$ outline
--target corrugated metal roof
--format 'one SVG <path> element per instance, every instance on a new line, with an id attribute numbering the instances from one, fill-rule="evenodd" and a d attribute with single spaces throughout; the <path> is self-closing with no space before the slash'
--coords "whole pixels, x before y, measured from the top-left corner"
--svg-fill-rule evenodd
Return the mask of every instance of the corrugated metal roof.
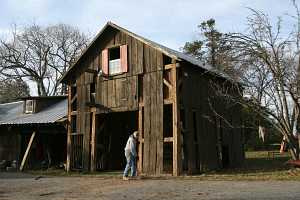
<path id="1" fill-rule="evenodd" d="M 35 124 L 40 124 L 53 123 L 59 120 L 67 115 L 67 99 L 63 99 L 65 100 L 60 101 L 37 113 L 29 114 L 24 114 L 23 111 L 23 102 L 19 102 L 11 103 L 11 105 L 7 104 L 1 104 L 0 107 L 0 125 L 14 125 Z M 13 105 L 15 105 L 15 108 L 13 108 Z M 9 116 L 8 118 L 6 117 Z"/>
<path id="2" fill-rule="evenodd" d="M 157 43 L 138 35 L 127 30 L 111 22 L 108 22 L 97 35 L 94 39 L 77 60 L 67 71 L 63 76 L 61 79 L 61 83 L 62 82 L 66 81 L 67 76 L 73 69 L 79 61 L 88 50 L 100 37 L 104 31 L 108 26 L 112 27 L 129 35 L 144 43 L 145 43 L 154 48 L 173 58 L 180 60 L 184 60 L 194 65 L 206 70 L 211 73 L 224 78 L 231 81 L 234 81 L 234 79 L 224 72 L 216 69 L 211 66 L 212 65 L 205 64 L 199 60 L 194 57 L 172 49 Z"/>
<path id="3" fill-rule="evenodd" d="M 17 116 L 22 114 L 23 112 L 23 108 L 24 102 L 22 101 L 17 101 L 19 102 L 14 102 L 10 103 L 0 104 L 0 121 L 13 119 L 14 118 Z"/>

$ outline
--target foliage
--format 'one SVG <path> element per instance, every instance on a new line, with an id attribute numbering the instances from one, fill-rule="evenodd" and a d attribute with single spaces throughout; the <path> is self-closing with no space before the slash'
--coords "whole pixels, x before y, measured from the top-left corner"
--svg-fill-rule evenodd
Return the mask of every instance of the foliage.
<path id="1" fill-rule="evenodd" d="M 8 80 L 4 80 L 0 81 L 0 103 L 6 103 L 10 102 L 15 101 L 21 97 L 29 96 L 30 94 L 28 85 L 23 80 L 19 79 L 6 79 Z"/>
<path id="2" fill-rule="evenodd" d="M 235 71 L 234 67 L 231 63 L 233 58 L 231 56 L 230 52 L 231 48 L 228 44 L 224 38 L 224 33 L 219 32 L 216 28 L 216 24 L 214 19 L 210 19 L 202 22 L 198 27 L 200 30 L 200 38 L 201 39 L 189 42 L 186 42 L 183 48 L 183 52 L 191 55 L 204 62 L 204 64 L 209 64 L 215 68 L 215 69 L 224 71 L 231 75 L 235 77 L 237 72 Z"/>

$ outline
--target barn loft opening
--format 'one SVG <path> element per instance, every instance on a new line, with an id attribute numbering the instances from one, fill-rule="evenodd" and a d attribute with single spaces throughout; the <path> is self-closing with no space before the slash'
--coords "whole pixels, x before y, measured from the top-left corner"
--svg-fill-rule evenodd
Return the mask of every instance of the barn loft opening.
<path id="1" fill-rule="evenodd" d="M 121 60 L 120 47 L 113 47 L 115 48 L 110 48 L 109 51 L 109 73 L 110 75 L 117 74 L 122 72 L 121 67 Z"/>
<path id="2" fill-rule="evenodd" d="M 126 161 L 124 155 L 124 148 L 126 144 L 128 137 L 136 130 L 138 130 L 138 111 L 129 111 L 127 112 L 117 112 L 106 114 L 98 115 L 96 120 L 97 120 L 96 130 L 97 132 L 97 170 L 123 170 L 126 164 Z"/>

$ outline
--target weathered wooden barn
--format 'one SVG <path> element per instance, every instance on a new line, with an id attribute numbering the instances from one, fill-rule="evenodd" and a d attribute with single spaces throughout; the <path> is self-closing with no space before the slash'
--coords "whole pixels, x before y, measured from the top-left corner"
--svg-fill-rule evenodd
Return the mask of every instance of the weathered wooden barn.
<path id="1" fill-rule="evenodd" d="M 20 170 L 27 168 L 33 169 L 42 167 L 42 163 L 47 162 L 47 166 L 58 165 L 66 160 L 66 150 L 67 128 L 66 124 L 67 120 L 67 96 L 53 96 L 51 97 L 27 97 L 22 99 L 21 101 L 3 104 L 0 104 L 0 161 L 4 160 L 10 163 L 13 161 L 17 161 L 17 165 L 20 166 Z"/>
<path id="2" fill-rule="evenodd" d="M 221 98 L 217 98 L 213 85 L 232 85 L 233 81 L 225 74 L 216 70 L 192 57 L 168 48 L 137 35 L 112 23 L 108 22 L 75 63 L 62 78 L 62 82 L 68 84 L 68 121 L 69 119 L 67 166 L 68 170 L 106 170 L 123 169 L 125 164 L 124 151 L 124 146 L 129 135 L 135 130 L 140 131 L 138 150 L 138 172 L 148 175 L 172 174 L 174 175 L 198 173 L 212 169 L 239 166 L 244 160 L 243 139 L 241 125 L 242 121 L 240 109 L 237 105 L 233 105 Z M 230 89 L 232 95 L 236 95 L 234 89 Z"/>

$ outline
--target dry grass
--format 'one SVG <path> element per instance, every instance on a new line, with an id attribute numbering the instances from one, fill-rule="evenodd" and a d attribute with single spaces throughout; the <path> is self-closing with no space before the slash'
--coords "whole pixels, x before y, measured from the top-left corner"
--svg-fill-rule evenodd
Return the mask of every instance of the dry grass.
<path id="1" fill-rule="evenodd" d="M 211 171 L 203 174 L 192 176 L 170 177 L 171 176 L 155 177 L 141 177 L 144 179 L 193 179 L 195 178 L 201 180 L 231 180 L 235 181 L 244 180 L 254 181 L 261 180 L 295 180 L 300 181 L 300 170 L 289 167 L 284 163 L 289 159 L 289 155 L 286 153 L 282 155 L 275 155 L 274 159 L 269 157 L 267 151 L 253 151 L 249 152 L 246 152 L 246 159 L 244 165 L 240 168 L 224 170 L 216 171 Z M 62 170 L 45 170 L 43 171 L 30 171 L 31 174 L 43 176 L 79 176 L 111 178 L 121 178 L 122 174 L 122 171 L 104 172 L 89 173 L 79 172 L 75 172 L 67 173 Z"/>
<path id="2" fill-rule="evenodd" d="M 198 176 L 206 180 L 300 180 L 300 170 L 292 168 L 284 163 L 289 160 L 289 154 L 287 153 L 280 155 L 276 154 L 273 159 L 273 157 L 268 156 L 268 151 L 254 151 L 250 152 L 246 152 L 246 159 L 244 165 L 240 168 L 225 170 L 218 171 L 206 173 Z"/>

